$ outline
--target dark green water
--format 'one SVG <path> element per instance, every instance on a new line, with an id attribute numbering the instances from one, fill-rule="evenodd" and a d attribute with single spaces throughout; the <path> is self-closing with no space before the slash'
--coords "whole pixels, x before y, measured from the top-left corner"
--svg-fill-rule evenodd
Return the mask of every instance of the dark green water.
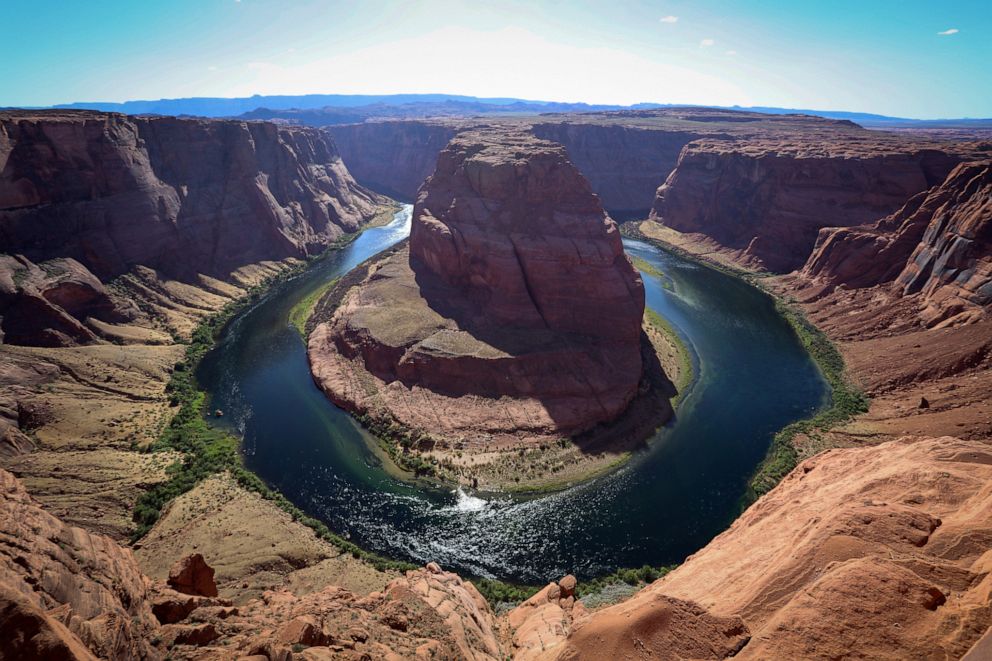
<path id="1" fill-rule="evenodd" d="M 246 464 L 301 508 L 364 547 L 388 556 L 422 562 L 433 560 L 452 570 L 519 581 L 540 582 L 570 572 L 589 577 L 619 568 L 678 563 L 724 529 L 732 521 L 749 477 L 763 456 L 775 432 L 789 422 L 810 415 L 828 396 L 826 384 L 769 297 L 746 283 L 635 241 L 625 241 L 627 252 L 648 261 L 667 275 L 668 289 L 655 277 L 645 276 L 647 303 L 677 327 L 695 351 L 699 376 L 673 421 L 651 440 L 649 448 L 616 473 L 563 492 L 529 498 L 416 488 L 386 475 L 353 419 L 326 400 L 310 379 L 303 342 L 288 322 L 289 309 L 310 291 L 405 237 L 409 230 L 409 206 L 389 226 L 366 231 L 355 242 L 301 276 L 278 287 L 231 323 L 217 347 L 203 362 L 198 377 L 212 399 L 211 407 L 225 410 L 225 420 L 243 436 Z"/>

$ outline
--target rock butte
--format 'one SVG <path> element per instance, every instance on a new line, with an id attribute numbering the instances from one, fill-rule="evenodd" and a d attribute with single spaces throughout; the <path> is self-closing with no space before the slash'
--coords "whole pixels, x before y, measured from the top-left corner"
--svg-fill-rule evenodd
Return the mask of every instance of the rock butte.
<path id="1" fill-rule="evenodd" d="M 364 282 L 347 293 L 331 320 L 316 327 L 310 337 L 308 353 L 316 382 L 334 401 L 347 408 L 391 421 L 438 439 L 476 446 L 487 441 L 554 439 L 579 433 L 621 414 L 637 392 L 641 376 L 641 326 L 645 299 L 641 279 L 624 253 L 619 232 L 559 145 L 519 132 L 477 130 L 460 134 L 441 152 L 433 175 L 424 183 L 415 206 L 409 248 L 373 266 Z"/>

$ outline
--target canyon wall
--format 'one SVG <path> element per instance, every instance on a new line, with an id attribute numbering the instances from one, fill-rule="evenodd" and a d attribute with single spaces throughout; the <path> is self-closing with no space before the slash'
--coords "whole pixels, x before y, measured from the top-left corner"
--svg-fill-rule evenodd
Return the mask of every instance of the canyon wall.
<path id="1" fill-rule="evenodd" d="M 736 254 L 742 262 L 780 273 L 801 267 L 811 253 L 820 228 L 861 225 L 898 210 L 911 197 L 942 181 L 961 157 L 936 149 L 925 149 L 870 136 L 850 135 L 850 131 L 831 137 L 795 135 L 773 140 L 724 141 L 700 140 L 689 144 L 682 152 L 676 168 L 658 190 L 650 218 L 680 232 L 701 234 Z"/>
<path id="2" fill-rule="evenodd" d="M 808 281 L 833 288 L 839 286 L 856 289 L 885 285 L 900 296 L 918 295 L 921 319 L 926 326 L 960 323 L 981 318 L 992 301 L 992 161 L 979 161 L 958 165 L 944 181 L 907 202 L 899 211 L 871 225 L 848 228 L 829 228 L 821 230 L 812 254 L 799 275 Z"/>
<path id="3" fill-rule="evenodd" d="M 590 183 L 605 208 L 618 220 L 647 217 L 658 187 L 674 169 L 681 151 L 686 144 L 700 136 L 699 132 L 655 129 L 617 124 L 579 123 L 563 121 L 554 123 L 534 123 L 532 130 L 536 136 L 563 144 L 572 161 Z"/>
<path id="4" fill-rule="evenodd" d="M 354 182 L 328 136 L 320 130 L 247 122 L 132 117 L 84 111 L 0 112 L 0 253 L 0 314 L 7 343 L 62 344 L 92 340 L 82 323 L 90 315 L 114 322 L 130 315 L 127 302 L 111 303 L 101 285 L 141 265 L 168 277 L 189 280 L 201 274 L 224 278 L 235 269 L 255 262 L 316 254 L 375 214 L 379 198 Z"/>
<path id="5" fill-rule="evenodd" d="M 374 190 L 401 200 L 414 201 L 421 186 L 434 169 L 438 154 L 457 132 L 459 124 L 424 121 L 382 121 L 326 127 L 327 131 L 332 134 L 346 166 L 358 182 Z"/>

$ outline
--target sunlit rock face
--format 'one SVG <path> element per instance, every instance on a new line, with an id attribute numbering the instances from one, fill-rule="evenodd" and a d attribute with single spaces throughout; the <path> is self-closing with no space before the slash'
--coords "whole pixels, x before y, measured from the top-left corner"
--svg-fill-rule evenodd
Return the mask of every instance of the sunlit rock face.
<path id="1" fill-rule="evenodd" d="M 640 328 L 644 305 L 643 283 L 624 253 L 617 228 L 560 146 L 517 131 L 477 130 L 458 135 L 439 156 L 435 172 L 422 187 L 415 208 L 409 248 L 374 266 L 364 283 L 349 292 L 330 321 L 318 326 L 310 338 L 310 357 L 316 381 L 337 402 L 353 410 L 391 416 L 404 425 L 446 439 L 549 437 L 578 433 L 621 414 L 636 393 L 641 375 Z"/>

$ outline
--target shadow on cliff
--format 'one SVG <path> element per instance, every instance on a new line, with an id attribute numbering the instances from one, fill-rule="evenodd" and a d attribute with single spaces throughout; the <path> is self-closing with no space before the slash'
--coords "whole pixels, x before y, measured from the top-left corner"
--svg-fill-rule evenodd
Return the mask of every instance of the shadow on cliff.
<path id="1" fill-rule="evenodd" d="M 677 388 L 665 372 L 651 342 L 642 329 L 639 340 L 641 376 L 635 393 L 626 406 L 610 420 L 591 427 L 568 432 L 569 421 L 575 420 L 574 400 L 562 395 L 564 388 L 536 389 L 526 395 L 541 403 L 548 415 L 581 450 L 588 454 L 634 450 L 643 446 L 656 430 L 673 418 L 674 412 L 670 399 L 678 394 Z M 434 312 L 457 323 L 459 328 L 481 342 L 513 356 L 559 352 L 576 356 L 598 354 L 589 361 L 603 366 L 605 372 L 596 380 L 623 384 L 625 380 L 618 378 L 627 349 L 604 339 L 554 332 L 544 328 L 521 328 L 487 321 L 485 302 L 469 300 L 465 293 L 446 284 L 430 274 L 414 267 L 413 272 L 420 295 Z M 448 383 L 424 383 L 415 379 L 400 379 L 405 386 L 425 385 L 435 392 L 454 397 L 468 394 L 496 398 L 508 394 L 488 388 L 484 382 L 467 384 L 461 380 L 455 389 Z M 564 362 L 568 371 L 561 374 L 561 379 L 588 383 L 588 375 L 582 374 L 580 360 Z M 630 371 L 638 368 L 628 359 Z M 549 362 L 549 368 L 563 364 Z"/>

